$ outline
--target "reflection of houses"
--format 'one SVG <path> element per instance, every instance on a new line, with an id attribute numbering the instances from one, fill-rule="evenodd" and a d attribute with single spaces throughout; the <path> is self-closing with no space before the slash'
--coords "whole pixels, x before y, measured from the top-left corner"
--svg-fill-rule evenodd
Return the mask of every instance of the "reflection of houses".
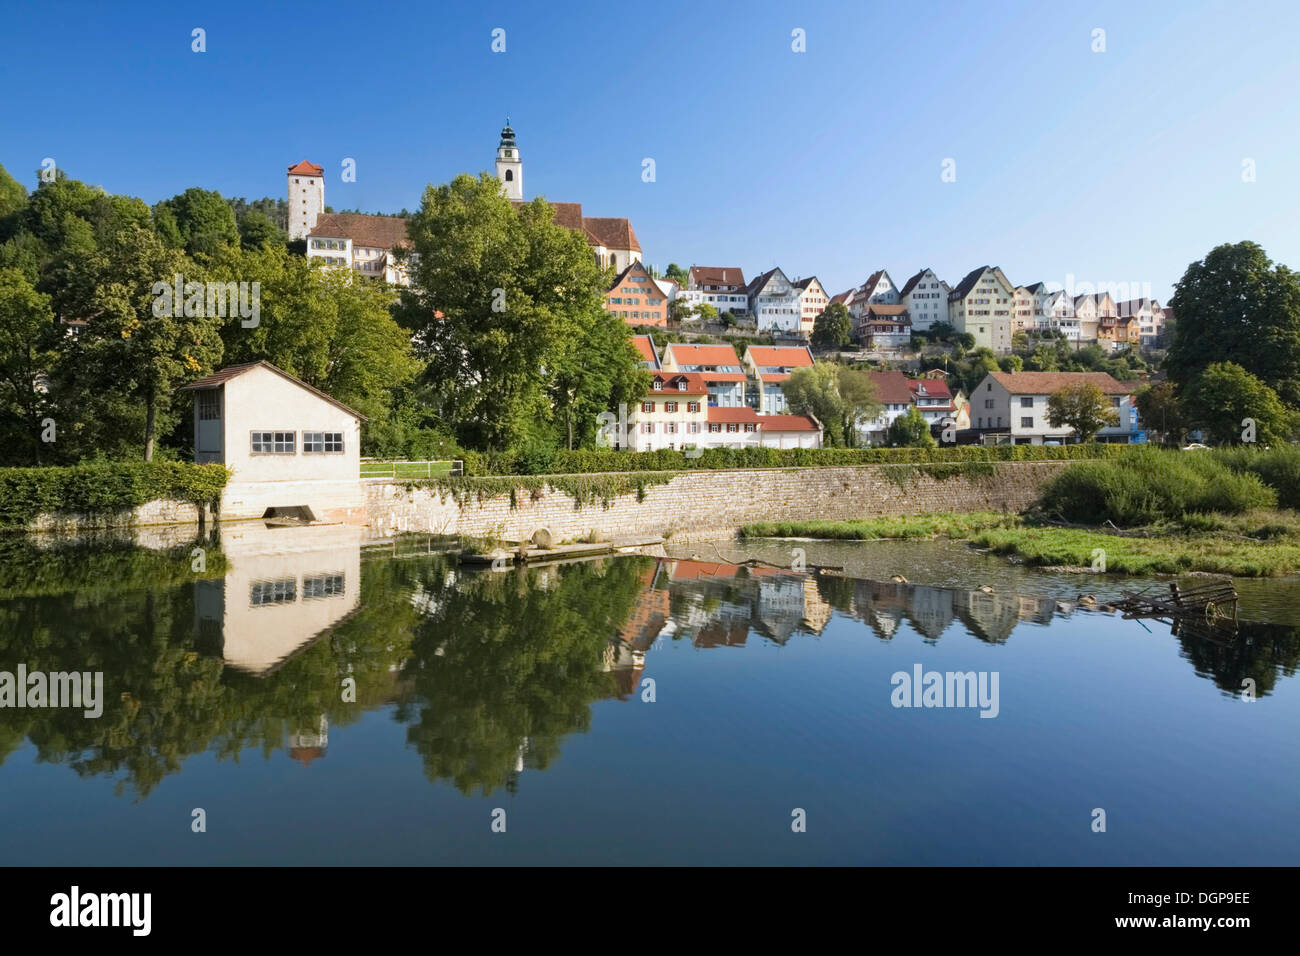
<path id="1" fill-rule="evenodd" d="M 907 614 L 914 628 L 926 639 L 932 641 L 937 640 L 954 620 L 953 592 L 946 589 L 921 586 L 913 586 Z"/>
<path id="2" fill-rule="evenodd" d="M 1019 602 L 1017 596 L 978 591 L 958 592 L 957 615 L 976 637 L 992 643 L 1002 643 L 1007 639 L 1019 620 Z"/>
<path id="3" fill-rule="evenodd" d="M 359 607 L 361 529 L 347 524 L 281 528 L 241 523 L 222 528 L 222 548 L 230 567 L 223 579 L 195 581 L 195 611 L 201 648 L 221 655 L 229 666 L 257 675 L 265 674 Z"/>

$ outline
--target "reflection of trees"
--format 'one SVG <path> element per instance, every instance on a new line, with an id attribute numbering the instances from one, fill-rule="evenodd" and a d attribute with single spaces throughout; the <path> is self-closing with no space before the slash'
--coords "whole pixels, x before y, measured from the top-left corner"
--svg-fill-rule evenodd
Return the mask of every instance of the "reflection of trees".
<path id="1" fill-rule="evenodd" d="M 1217 687 L 1232 695 L 1239 695 L 1243 688 L 1243 681 L 1248 678 L 1254 681 L 1256 695 L 1261 697 L 1273 692 L 1280 672 L 1293 677 L 1300 662 L 1300 628 L 1270 624 L 1242 623 L 1235 639 L 1230 641 L 1214 640 L 1205 635 L 1214 633 L 1206 628 L 1180 626 L 1176 635 L 1185 655 L 1200 675 L 1211 675 Z"/>
<path id="2" fill-rule="evenodd" d="M 603 650 L 627 620 L 643 584 L 648 559 L 624 558 L 611 561 L 505 573 L 482 572 L 462 577 L 454 586 L 435 586 L 434 609 L 418 629 L 403 676 L 413 680 L 417 701 L 399 708 L 399 719 L 409 723 L 408 738 L 422 756 L 430 779 L 448 778 L 464 793 L 510 785 L 522 757 L 524 765 L 543 769 L 557 756 L 563 736 L 589 728 L 591 703 L 615 691 L 613 676 L 601 668 Z"/>
<path id="3" fill-rule="evenodd" d="M 167 775 L 178 771 L 186 757 L 212 748 L 223 758 L 255 745 L 268 754 L 285 746 L 285 735 L 300 726 L 316 726 L 323 714 L 336 726 L 358 719 L 360 707 L 342 702 L 341 681 L 346 675 L 357 678 L 358 705 L 392 696 L 391 669 L 405 656 L 417 614 L 408 601 L 411 577 L 436 560 L 363 564 L 361 609 L 320 641 L 316 641 L 266 677 L 255 678 L 224 667 L 221 659 L 200 654 L 196 644 L 193 584 L 174 584 L 190 571 L 188 548 L 172 554 L 185 571 L 153 590 L 106 590 L 60 594 L 44 585 L 35 596 L 13 597 L 0 605 L 0 663 L 11 672 L 21 661 L 30 670 L 104 672 L 104 711 L 99 719 L 86 719 L 77 708 L 0 709 L 0 761 L 28 738 L 36 746 L 39 760 L 69 764 L 79 775 L 120 774 L 119 792 L 129 788 L 143 798 Z M 104 569 L 118 580 L 135 580 L 136 563 L 152 566 L 159 560 L 156 552 L 119 552 L 119 567 Z"/>

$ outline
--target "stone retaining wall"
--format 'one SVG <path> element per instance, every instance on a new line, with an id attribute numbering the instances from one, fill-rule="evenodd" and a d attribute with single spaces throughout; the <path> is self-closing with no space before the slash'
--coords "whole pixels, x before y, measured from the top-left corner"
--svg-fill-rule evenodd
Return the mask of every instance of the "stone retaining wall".
<path id="1" fill-rule="evenodd" d="M 572 497 L 548 487 L 541 492 L 517 491 L 514 509 L 507 494 L 479 501 L 471 497 L 461 504 L 436 489 L 412 488 L 402 481 L 369 481 L 365 488 L 368 523 L 377 535 L 417 532 L 524 540 L 543 527 L 558 541 L 594 534 L 603 539 L 624 535 L 661 535 L 678 540 L 719 536 L 755 521 L 840 520 L 872 516 L 989 510 L 1019 513 L 1034 503 L 1047 479 L 1069 464 L 1065 461 L 996 463 L 994 475 L 957 476 L 942 480 L 917 472 L 909 466 L 853 466 L 693 471 L 678 475 L 666 484 L 648 486 L 641 502 L 634 493 L 619 497 L 606 509 L 600 502 L 576 508 Z M 906 472 L 905 487 L 888 477 L 887 471 Z"/>

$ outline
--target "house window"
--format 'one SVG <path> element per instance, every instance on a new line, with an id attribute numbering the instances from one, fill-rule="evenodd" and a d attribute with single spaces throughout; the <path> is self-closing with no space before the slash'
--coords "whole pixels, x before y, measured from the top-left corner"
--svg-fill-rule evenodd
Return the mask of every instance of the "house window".
<path id="1" fill-rule="evenodd" d="M 668 413 L 673 413 L 677 412 L 678 408 L 678 402 L 666 402 L 665 405 L 664 411 Z"/>
<path id="2" fill-rule="evenodd" d="M 303 432 L 303 453 L 343 453 L 343 432 Z"/>
<path id="3" fill-rule="evenodd" d="M 700 410 L 700 402 L 687 402 L 687 411 L 691 413 L 698 413 Z"/>
<path id="4" fill-rule="evenodd" d="M 656 406 L 655 402 L 643 402 L 641 406 L 641 411 L 647 413 L 654 412 Z"/>
<path id="5" fill-rule="evenodd" d="M 1030 396 L 1020 398 L 1020 406 L 1023 408 L 1032 408 L 1034 404 L 1034 398 Z"/>
<path id="6" fill-rule="evenodd" d="M 709 433 L 717 433 L 721 432 L 721 425 L 716 423 L 709 423 Z"/>
<path id="7" fill-rule="evenodd" d="M 727 423 L 726 429 L 728 433 L 735 433 L 739 431 L 739 425 L 736 423 Z"/>
<path id="8" fill-rule="evenodd" d="M 653 383 L 653 389 L 657 391 L 662 389 L 662 382 L 657 379 Z"/>
<path id="9" fill-rule="evenodd" d="M 199 419 L 203 421 L 220 420 L 220 395 L 216 389 L 199 391 L 198 400 Z"/>
<path id="10" fill-rule="evenodd" d="M 754 432 L 757 428 L 756 424 L 752 423 L 746 423 L 744 426 L 744 432 Z"/>
<path id="11" fill-rule="evenodd" d="M 700 423 L 696 422 L 688 423 L 688 432 L 691 434 L 698 434 L 701 430 Z"/>
<path id="12" fill-rule="evenodd" d="M 295 454 L 296 440 L 295 431 L 256 431 L 251 433 L 251 450 L 253 454 Z"/>
<path id="13" fill-rule="evenodd" d="M 1021 417 L 1020 423 L 1022 428 L 1033 428 L 1033 417 Z"/>
<path id="14" fill-rule="evenodd" d="M 990 399 L 986 399 L 984 407 L 987 409 L 991 409 L 994 408 L 994 400 Z"/>
<path id="15" fill-rule="evenodd" d="M 666 433 L 671 434 L 677 434 L 677 427 L 676 423 L 671 422 L 666 424 Z"/>
<path id="16" fill-rule="evenodd" d="M 259 581 L 253 582 L 250 588 L 250 605 L 255 607 L 278 604 L 293 603 L 296 599 L 296 580 L 292 577 L 282 579 Z"/>
<path id="17" fill-rule="evenodd" d="M 340 573 L 307 576 L 303 577 L 302 587 L 304 600 L 341 596 L 345 593 L 345 576 Z"/>

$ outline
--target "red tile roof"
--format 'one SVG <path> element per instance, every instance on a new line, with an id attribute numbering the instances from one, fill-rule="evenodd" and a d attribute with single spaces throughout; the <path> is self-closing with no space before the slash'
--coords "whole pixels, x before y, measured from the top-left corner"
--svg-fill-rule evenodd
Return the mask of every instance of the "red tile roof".
<path id="1" fill-rule="evenodd" d="M 689 272 L 689 279 L 692 286 L 697 287 L 708 285 L 732 286 L 738 289 L 746 287 L 743 271 L 737 267 L 709 267 L 691 266 Z"/>
<path id="2" fill-rule="evenodd" d="M 909 380 L 901 371 L 873 371 L 868 373 L 876 389 L 876 401 L 887 404 L 910 404 L 912 396 Z"/>
<path id="3" fill-rule="evenodd" d="M 353 245 L 385 249 L 391 249 L 408 242 L 407 223 L 404 218 L 351 213 L 321 214 L 308 237 L 352 239 Z"/>
<path id="4" fill-rule="evenodd" d="M 662 389 L 658 391 L 652 391 L 647 395 L 662 394 L 674 394 L 699 396 L 708 395 L 708 390 L 705 373 L 688 373 L 657 370 L 652 373 L 652 381 L 659 381 L 662 385 Z M 685 391 L 679 390 L 678 385 L 683 380 L 687 383 Z"/>
<path id="5" fill-rule="evenodd" d="M 764 415 L 759 416 L 762 432 L 820 432 L 821 429 L 813 417 L 804 415 Z"/>
<path id="6" fill-rule="evenodd" d="M 907 311 L 907 306 L 903 305 L 875 304 L 871 304 L 866 309 L 865 314 L 870 315 L 872 314 L 880 316 L 897 316 L 903 314 Z"/>
<path id="7" fill-rule="evenodd" d="M 1015 373 L 989 372 L 995 380 L 1013 394 L 1051 394 L 1067 386 L 1082 384 L 1096 384 L 1106 395 L 1127 395 L 1134 386 L 1130 383 L 1121 383 L 1107 373 L 1093 372 L 1025 372 Z"/>
<path id="8" fill-rule="evenodd" d="M 323 177 L 323 167 L 304 160 L 297 164 L 288 168 L 288 173 L 292 175 L 299 175 L 319 177 Z"/>
<path id="9" fill-rule="evenodd" d="M 921 386 L 925 387 L 925 396 L 929 398 L 941 398 L 950 399 L 951 395 L 946 381 L 939 379 L 918 379 L 909 381 L 909 387 L 913 393 L 918 393 Z"/>
<path id="10" fill-rule="evenodd" d="M 658 368 L 659 362 L 653 343 L 652 337 L 648 335 L 634 335 L 632 341 L 634 346 L 646 362 L 650 362 L 653 368 Z"/>
<path id="11" fill-rule="evenodd" d="M 722 423 L 761 423 L 763 419 L 755 410 L 747 406 L 732 407 L 714 406 L 709 406 L 707 410 L 707 420 L 711 423 L 715 422 Z"/>
<path id="12" fill-rule="evenodd" d="M 583 232 L 590 245 L 641 252 L 641 247 L 627 218 L 584 217 L 581 203 L 547 202 L 554 211 L 554 222 L 563 227 Z M 529 203 L 522 200 L 511 200 L 516 209 Z"/>
<path id="13" fill-rule="evenodd" d="M 801 346 L 775 346 L 771 347 L 755 346 L 750 346 L 746 352 L 755 365 L 759 367 L 779 366 L 786 367 L 809 367 L 813 365 L 813 359 L 807 347 Z"/>

